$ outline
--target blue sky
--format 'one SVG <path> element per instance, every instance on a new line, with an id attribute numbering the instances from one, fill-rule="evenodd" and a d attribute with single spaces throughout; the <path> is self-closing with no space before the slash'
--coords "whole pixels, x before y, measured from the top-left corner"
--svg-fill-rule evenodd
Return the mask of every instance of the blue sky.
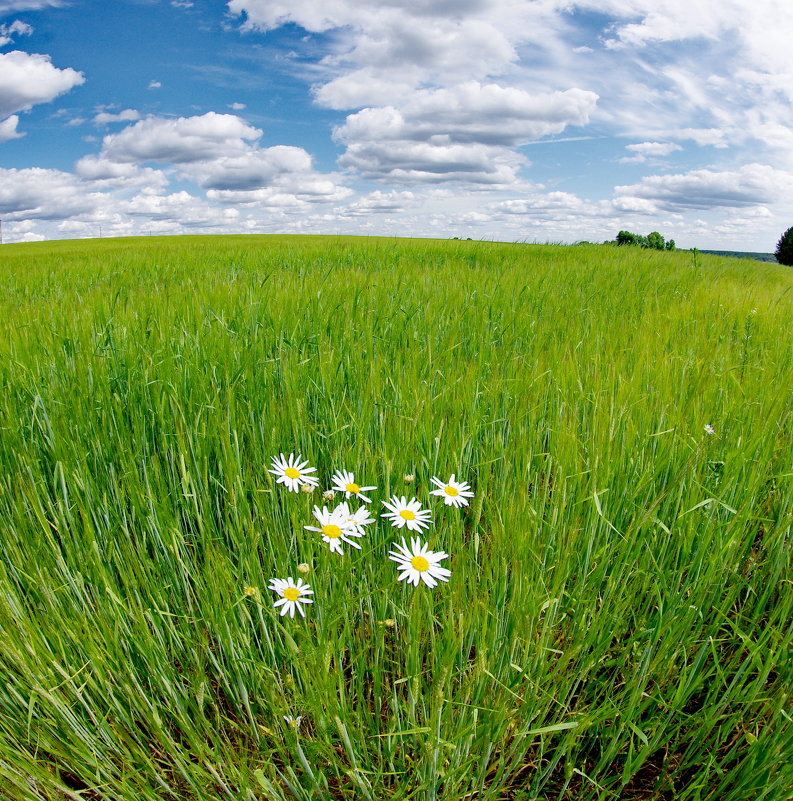
<path id="1" fill-rule="evenodd" d="M 621 228 L 643 233 L 656 229 L 682 247 L 772 251 L 780 234 L 793 223 L 793 61 L 787 54 L 793 29 L 793 3 L 784 0 L 411 0 L 0 0 L 0 213 L 5 241 L 143 234 L 210 233 L 342 233 L 562 242 L 612 239 Z"/>

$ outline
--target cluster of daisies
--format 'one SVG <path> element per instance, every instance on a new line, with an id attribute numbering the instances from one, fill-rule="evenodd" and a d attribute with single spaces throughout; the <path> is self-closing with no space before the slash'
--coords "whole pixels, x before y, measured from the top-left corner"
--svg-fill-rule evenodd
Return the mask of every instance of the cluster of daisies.
<path id="1" fill-rule="evenodd" d="M 323 492 L 323 499 L 329 501 L 342 494 L 345 499 L 333 508 L 314 506 L 313 513 L 317 525 L 304 525 L 305 530 L 318 533 L 333 553 L 344 556 L 343 545 L 361 550 L 358 540 L 366 535 L 366 527 L 376 522 L 368 506 L 373 500 L 366 494 L 378 488 L 356 484 L 354 473 L 340 469 L 332 475 L 332 488 Z M 389 553 L 389 558 L 397 564 L 398 580 L 418 585 L 420 581 L 432 589 L 440 581 L 448 581 L 451 571 L 439 565 L 449 555 L 442 551 L 434 552 L 417 536 L 412 537 L 409 546 L 404 537 Z M 271 473 L 276 476 L 276 483 L 284 485 L 290 491 L 312 493 L 319 485 L 316 469 L 292 452 L 287 459 L 282 453 L 272 459 Z M 393 527 L 420 534 L 432 524 L 432 511 L 423 508 L 417 499 L 394 495 L 387 501 L 381 501 L 386 510 L 380 516 L 387 519 Z M 272 579 L 268 587 L 278 596 L 273 606 L 280 609 L 280 614 L 294 616 L 296 610 L 305 617 L 303 606 L 313 602 L 313 589 L 300 578 L 295 581 L 289 577 L 285 579 Z M 467 505 L 474 495 L 468 483 L 459 481 L 453 473 L 447 482 L 433 476 L 431 495 L 442 497 L 445 504 L 459 508 Z M 308 565 L 299 565 L 299 572 L 308 572 Z M 355 511 L 350 505 L 362 502 Z M 413 481 L 413 476 L 404 476 L 407 482 Z M 252 594 L 253 588 L 246 588 L 246 594 Z"/>

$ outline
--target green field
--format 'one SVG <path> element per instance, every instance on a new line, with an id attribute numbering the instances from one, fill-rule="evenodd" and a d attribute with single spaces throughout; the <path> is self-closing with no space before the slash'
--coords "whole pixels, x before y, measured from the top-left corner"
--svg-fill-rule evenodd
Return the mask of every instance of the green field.
<path id="1" fill-rule="evenodd" d="M 734 801 L 793 798 L 793 557 L 793 271 L 781 266 L 680 252 L 447 241 L 314 237 L 181 237 L 4 245 L 0 252 L 0 798 L 97 801 L 342 799 L 397 800 L 668 799 Z M 404 535 L 380 515 L 392 494 L 416 497 L 435 520 L 422 539 L 447 554 L 451 578 L 433 589 L 399 582 L 389 551 Z M 305 528 L 339 468 L 371 486 L 373 526 L 341 557 Z M 269 580 L 296 576 L 301 562 L 315 595 L 304 617 L 279 617 Z M 302 454 L 321 478 L 315 494 L 291 493 L 267 470 L 280 452 Z M 428 492 L 453 472 L 476 492 L 469 507 L 456 510 Z"/>

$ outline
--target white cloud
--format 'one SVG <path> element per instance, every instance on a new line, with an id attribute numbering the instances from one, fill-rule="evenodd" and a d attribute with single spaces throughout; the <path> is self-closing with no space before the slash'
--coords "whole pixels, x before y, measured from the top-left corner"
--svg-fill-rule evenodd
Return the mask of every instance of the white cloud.
<path id="1" fill-rule="evenodd" d="M 24 136 L 24 134 L 17 131 L 17 126 L 20 118 L 16 115 L 13 115 L 0 122 L 0 142 L 6 141 Z"/>
<path id="2" fill-rule="evenodd" d="M 99 112 L 93 119 L 94 124 L 103 125 L 114 122 L 133 121 L 139 120 L 141 115 L 137 110 L 131 109 L 126 109 L 118 113 Z"/>
<path id="3" fill-rule="evenodd" d="M 305 174 L 311 172 L 311 156 L 301 148 L 286 146 L 276 146 L 269 148 L 251 148 L 241 153 L 223 156 L 191 166 L 189 173 L 200 186 L 209 189 L 239 191 L 258 189 L 271 184 L 279 177 L 288 174 L 298 173 Z"/>
<path id="4" fill-rule="evenodd" d="M 412 191 L 397 191 L 385 192 L 377 190 L 343 207 L 338 207 L 333 211 L 342 217 L 368 217 L 373 214 L 395 214 L 403 212 L 416 205 L 417 197 Z"/>
<path id="5" fill-rule="evenodd" d="M 16 19 L 12 24 L 4 24 L 0 25 L 0 47 L 4 46 L 11 42 L 14 36 L 25 35 L 31 35 L 34 29 L 29 25 Z"/>
<path id="6" fill-rule="evenodd" d="M 170 221 L 189 228 L 203 228 L 222 227 L 237 221 L 240 212 L 232 208 L 217 208 L 183 190 L 169 195 L 142 193 L 121 206 L 127 215 L 158 221 Z"/>
<path id="7" fill-rule="evenodd" d="M 644 156 L 665 156 L 671 153 L 683 149 L 675 143 L 649 142 L 643 142 L 626 145 L 626 149 Z"/>
<path id="8" fill-rule="evenodd" d="M 21 110 L 26 110 L 37 104 L 51 101 L 59 95 L 85 82 L 83 74 L 70 68 L 60 69 L 53 66 L 48 55 L 31 54 L 15 50 L 0 54 L 0 119 Z"/>
<path id="9" fill-rule="evenodd" d="M 636 164 L 645 163 L 650 160 L 668 155 L 673 152 L 682 150 L 681 146 L 677 144 L 668 142 L 645 142 L 626 145 L 626 149 L 635 154 L 635 155 L 619 159 L 619 163 L 632 164 Z"/>
<path id="10" fill-rule="evenodd" d="M 467 181 L 477 184 L 499 184 L 515 182 L 517 168 L 527 163 L 525 158 L 513 150 L 516 146 L 563 130 L 567 125 L 584 125 L 597 102 L 596 94 L 577 89 L 534 95 L 519 89 L 469 82 L 446 89 L 420 90 L 413 93 L 399 109 L 391 106 L 365 109 L 349 116 L 344 124 L 335 130 L 334 137 L 348 146 L 339 163 L 343 168 L 357 170 L 366 176 L 406 183 L 418 182 Z"/>
<path id="11" fill-rule="evenodd" d="M 246 151 L 248 146 L 246 142 L 257 139 L 262 135 L 261 131 L 250 126 L 237 116 L 209 112 L 200 116 L 173 119 L 150 117 L 103 139 L 103 153 L 109 160 L 125 162 L 140 162 L 151 161 L 184 164 L 215 159 Z"/>
<path id="12" fill-rule="evenodd" d="M 18 11 L 37 10 L 49 7 L 58 7 L 64 4 L 61 0 L 0 0 L 0 14 L 5 14 Z"/>
<path id="13" fill-rule="evenodd" d="M 637 184 L 615 187 L 615 207 L 627 211 L 682 211 L 724 208 L 741 208 L 778 202 L 793 191 L 793 175 L 763 164 L 748 164 L 736 170 L 718 171 L 706 169 L 693 170 L 682 174 L 646 176 Z"/>
<path id="14" fill-rule="evenodd" d="M 26 169 L 0 169 L 0 215 L 10 220 L 47 219 L 55 220 L 90 212 L 96 208 L 99 198 L 96 193 L 87 190 L 74 175 L 56 170 L 37 168 Z"/>
<path id="15" fill-rule="evenodd" d="M 162 83 L 156 80 L 151 80 L 147 88 L 150 89 L 158 89 L 162 87 Z"/>
<path id="16" fill-rule="evenodd" d="M 108 186 L 127 187 L 142 187 L 159 190 L 168 185 L 168 179 L 162 171 L 148 167 L 142 168 L 138 165 L 111 161 L 101 156 L 88 155 L 75 162 L 75 174 L 80 178 L 88 182 L 93 182 L 96 187 L 104 189 Z"/>
<path id="17" fill-rule="evenodd" d="M 228 107 L 235 111 L 240 111 L 245 109 L 246 108 L 246 104 L 238 102 L 234 102 L 230 104 L 228 104 Z"/>
<path id="18" fill-rule="evenodd" d="M 386 179 L 398 184 L 457 182 L 485 185 L 504 185 L 515 183 L 517 170 L 527 160 L 505 148 L 476 144 L 454 144 L 437 142 L 396 141 L 374 141 L 350 143 L 345 153 L 339 160 L 339 165 L 344 169 L 355 170 L 367 178 Z"/>
<path id="19" fill-rule="evenodd" d="M 418 90 L 398 109 L 391 107 L 368 108 L 349 116 L 344 125 L 337 129 L 336 136 L 343 141 L 373 141 L 392 140 L 431 141 L 433 137 L 445 137 L 444 143 L 477 143 L 507 146 L 513 146 L 561 132 L 569 125 L 585 125 L 597 102 L 597 94 L 579 89 L 534 95 L 519 89 L 469 82 L 446 89 Z"/>

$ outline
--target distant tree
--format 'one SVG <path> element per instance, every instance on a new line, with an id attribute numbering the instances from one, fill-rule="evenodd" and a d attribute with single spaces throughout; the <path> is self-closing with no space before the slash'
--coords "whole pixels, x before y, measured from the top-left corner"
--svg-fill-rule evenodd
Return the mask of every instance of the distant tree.
<path id="1" fill-rule="evenodd" d="M 793 266 L 793 226 L 785 231 L 776 246 L 775 257 L 779 263 L 788 266 Z"/>
<path id="2" fill-rule="evenodd" d="M 633 245 L 637 244 L 637 235 L 627 231 L 621 230 L 616 237 L 616 241 L 618 245 Z"/>
<path id="3" fill-rule="evenodd" d="M 614 241 L 618 245 L 629 245 L 638 246 L 649 249 L 665 250 L 674 250 L 675 246 L 674 239 L 665 244 L 664 238 L 659 232 L 652 232 L 647 236 L 633 233 L 628 231 L 622 230 L 617 235 Z"/>

